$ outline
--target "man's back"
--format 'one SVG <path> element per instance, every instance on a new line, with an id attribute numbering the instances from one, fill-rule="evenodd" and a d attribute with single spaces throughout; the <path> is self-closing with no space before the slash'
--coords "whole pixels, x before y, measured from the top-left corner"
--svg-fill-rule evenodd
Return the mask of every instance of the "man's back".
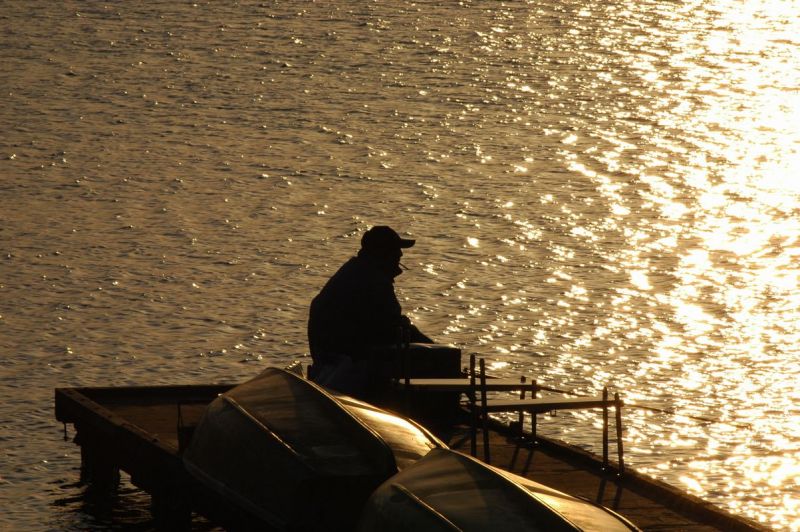
<path id="1" fill-rule="evenodd" d="M 326 284 L 312 302 L 308 326 L 309 342 L 312 356 L 316 361 L 330 355 L 343 355 L 358 358 L 367 347 L 395 343 L 399 337 L 399 330 L 404 324 L 400 305 L 394 292 L 393 277 L 375 261 L 368 257 L 356 256 L 347 261 Z"/>

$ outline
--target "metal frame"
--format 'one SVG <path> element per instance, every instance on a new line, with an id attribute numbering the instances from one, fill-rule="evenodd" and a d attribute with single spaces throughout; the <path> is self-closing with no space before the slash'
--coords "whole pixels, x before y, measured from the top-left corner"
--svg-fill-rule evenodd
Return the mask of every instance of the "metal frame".
<path id="1" fill-rule="evenodd" d="M 524 414 L 531 414 L 531 438 L 534 445 L 537 441 L 537 415 L 541 413 L 553 412 L 561 410 L 581 410 L 602 408 L 603 412 L 602 466 L 604 471 L 609 469 L 609 409 L 614 407 L 615 413 L 616 440 L 618 463 L 618 472 L 620 476 L 624 471 L 622 410 L 623 402 L 616 391 L 611 399 L 606 386 L 601 395 L 593 396 L 563 397 L 536 397 L 539 391 L 545 389 L 537 384 L 536 379 L 527 383 L 524 376 L 519 379 L 503 379 L 491 378 L 486 375 L 485 362 L 482 358 L 478 361 L 478 368 L 476 372 L 476 356 L 471 354 L 468 375 L 462 378 L 437 379 L 411 378 L 398 379 L 395 385 L 406 392 L 420 391 L 437 392 L 464 393 L 468 397 L 470 415 L 470 452 L 472 456 L 477 456 L 477 433 L 479 424 L 483 432 L 484 462 L 491 463 L 488 423 L 490 413 L 509 412 L 517 412 L 518 418 L 519 437 L 523 436 Z M 488 392 L 519 392 L 519 399 L 489 399 Z M 530 398 L 525 397 L 529 391 Z"/>

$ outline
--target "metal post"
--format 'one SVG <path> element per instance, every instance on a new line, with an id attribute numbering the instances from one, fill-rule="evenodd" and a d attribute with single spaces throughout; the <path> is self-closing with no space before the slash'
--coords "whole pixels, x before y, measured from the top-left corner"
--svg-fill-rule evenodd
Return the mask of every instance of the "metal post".
<path id="1" fill-rule="evenodd" d="M 521 442 L 523 435 L 524 413 L 521 409 L 518 413 L 518 421 L 519 425 L 518 436 Z M 520 400 L 524 400 L 525 398 L 526 387 L 525 386 L 526 378 L 523 374 L 520 378 Z"/>
<path id="2" fill-rule="evenodd" d="M 477 456 L 477 426 L 478 418 L 476 394 L 475 361 L 475 355 L 470 353 L 469 361 L 470 365 L 469 372 L 469 383 L 470 381 L 468 396 L 469 406 L 471 419 L 470 428 L 470 453 L 473 457 Z"/>
<path id="3" fill-rule="evenodd" d="M 531 410 L 531 414 L 532 432 L 531 430 L 532 438 L 532 443 L 535 445 L 537 441 L 537 413 L 535 410 Z M 538 390 L 537 387 L 537 381 L 532 379 L 531 386 L 531 398 L 536 400 Z"/>
<path id="4" fill-rule="evenodd" d="M 608 461 L 608 390 L 605 386 L 603 389 L 602 401 L 603 399 L 603 469 L 607 470 L 609 462 Z"/>
<path id="5" fill-rule="evenodd" d="M 479 361 L 480 371 L 480 382 L 481 404 L 481 413 L 483 433 L 484 461 L 488 464 L 490 464 L 490 453 L 489 442 L 487 402 L 485 365 L 485 361 L 482 357 Z"/>
<path id="6" fill-rule="evenodd" d="M 621 476 L 624 472 L 624 458 L 622 434 L 623 436 L 622 417 L 621 410 L 623 405 L 618 392 L 615 392 L 614 397 L 616 412 L 616 418 L 617 446 L 618 453 L 619 475 Z"/>

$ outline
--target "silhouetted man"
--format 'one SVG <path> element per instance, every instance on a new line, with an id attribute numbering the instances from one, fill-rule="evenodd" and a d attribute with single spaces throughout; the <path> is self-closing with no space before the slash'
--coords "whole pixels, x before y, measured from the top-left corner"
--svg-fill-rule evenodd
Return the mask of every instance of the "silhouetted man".
<path id="1" fill-rule="evenodd" d="M 368 355 L 380 346 L 396 345 L 403 339 L 410 342 L 432 343 L 431 339 L 419 331 L 402 312 L 394 290 L 394 278 L 402 273 L 400 260 L 403 255 L 402 250 L 413 246 L 416 241 L 402 238 L 389 226 L 375 226 L 363 234 L 359 253 L 347 261 L 331 278 L 311 303 L 308 325 L 309 345 L 314 365 L 309 370 L 310 378 L 321 384 L 340 391 L 363 397 L 378 373 L 386 369 L 380 367 L 380 361 L 368 360 Z"/>

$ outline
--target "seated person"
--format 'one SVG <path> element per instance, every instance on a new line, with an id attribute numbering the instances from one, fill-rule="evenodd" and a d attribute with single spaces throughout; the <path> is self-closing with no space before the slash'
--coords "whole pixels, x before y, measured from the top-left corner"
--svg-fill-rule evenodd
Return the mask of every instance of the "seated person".
<path id="1" fill-rule="evenodd" d="M 364 233 L 357 256 L 350 258 L 328 281 L 311 303 L 308 325 L 308 337 L 313 364 L 309 369 L 309 378 L 326 387 L 361 398 L 367 399 L 379 392 L 389 378 L 388 361 L 370 360 L 367 355 L 376 347 L 396 345 L 402 341 L 409 342 L 432 343 L 431 339 L 417 329 L 403 313 L 394 291 L 394 278 L 402 273 L 400 261 L 403 249 L 413 246 L 416 241 L 402 238 L 389 226 L 376 226 Z"/>

